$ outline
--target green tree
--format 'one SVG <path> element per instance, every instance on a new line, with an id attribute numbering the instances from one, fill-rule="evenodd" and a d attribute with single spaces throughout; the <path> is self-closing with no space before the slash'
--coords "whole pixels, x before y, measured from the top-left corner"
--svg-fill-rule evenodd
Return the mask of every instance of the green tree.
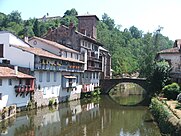
<path id="1" fill-rule="evenodd" d="M 149 90 L 153 92 L 158 94 L 160 93 L 162 88 L 166 85 L 170 83 L 170 78 L 169 73 L 170 75 L 171 68 L 168 63 L 169 62 L 163 61 L 159 61 L 161 62 L 155 62 L 152 68 L 152 72 L 151 72 L 149 77 L 148 80 L 150 83 Z"/>
<path id="2" fill-rule="evenodd" d="M 163 90 L 162 88 L 164 96 L 165 98 L 166 96 L 166 98 L 175 100 L 176 99 L 178 94 L 181 93 L 180 87 L 177 83 L 174 83 L 170 84 L 166 86 L 164 86 Z"/>
<path id="3" fill-rule="evenodd" d="M 64 17 L 67 16 L 74 16 L 78 15 L 78 13 L 75 8 L 70 9 L 72 10 L 66 10 L 65 14 L 64 12 Z"/>
<path id="4" fill-rule="evenodd" d="M 40 26 L 38 20 L 39 19 L 36 19 L 33 26 L 33 31 L 36 37 L 37 35 L 39 37 L 41 33 L 40 32 Z"/>
<path id="5" fill-rule="evenodd" d="M 102 16 L 102 22 L 106 24 L 107 25 L 109 30 L 113 30 L 113 29 L 115 26 L 114 19 L 111 19 L 105 12 Z"/>
<path id="6" fill-rule="evenodd" d="M 21 24 L 22 22 L 21 13 L 17 11 L 12 11 L 8 16 L 8 22 L 14 22 L 18 24 Z"/>
<path id="7" fill-rule="evenodd" d="M 139 31 L 138 28 L 137 28 L 134 26 L 133 26 L 129 28 L 129 30 L 133 38 L 137 39 L 142 37 L 142 31 Z"/>
<path id="8" fill-rule="evenodd" d="M 70 22 L 71 22 L 75 25 L 73 26 L 77 26 L 78 22 L 78 19 L 74 16 L 67 16 L 63 17 L 60 21 L 61 25 L 69 26 Z"/>

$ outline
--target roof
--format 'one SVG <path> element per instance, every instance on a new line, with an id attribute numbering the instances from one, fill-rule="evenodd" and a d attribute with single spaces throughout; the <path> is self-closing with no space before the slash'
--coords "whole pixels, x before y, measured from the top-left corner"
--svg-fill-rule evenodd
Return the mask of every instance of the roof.
<path id="1" fill-rule="evenodd" d="M 7 67 L 0 66 L 0 78 L 10 77 L 15 78 L 35 78 L 33 76 L 26 74 L 23 73 L 18 71 L 16 75 L 15 72 L 15 70 L 11 68 Z"/>
<path id="2" fill-rule="evenodd" d="M 38 37 L 35 36 L 29 39 L 29 41 L 30 41 L 34 39 L 38 40 L 45 43 L 60 49 L 63 50 L 69 51 L 70 52 L 79 54 L 79 52 L 65 46 L 55 42 L 45 39 Z"/>
<path id="3" fill-rule="evenodd" d="M 0 31 L 0 34 L 8 34 L 12 36 L 17 38 L 19 40 L 25 44 L 29 45 L 27 46 L 32 46 L 28 43 L 27 43 L 23 40 L 13 33 L 8 31 Z"/>
<path id="4" fill-rule="evenodd" d="M 77 18 L 88 17 L 95 17 L 99 22 L 99 18 L 95 15 L 80 15 L 76 16 Z"/>
<path id="5" fill-rule="evenodd" d="M 157 53 L 160 54 L 170 54 L 179 53 L 180 48 L 176 47 L 172 48 L 171 48 L 163 50 Z"/>
<path id="6" fill-rule="evenodd" d="M 35 55 L 44 57 L 56 59 L 63 60 L 67 61 L 80 63 L 84 63 L 84 62 L 71 58 L 66 58 L 58 56 L 42 49 L 41 48 L 27 47 L 13 45 L 11 45 L 22 50 L 23 51 L 25 51 Z"/>
<path id="7" fill-rule="evenodd" d="M 108 52 L 108 50 L 102 47 L 99 47 L 99 49 L 103 51 Z"/>

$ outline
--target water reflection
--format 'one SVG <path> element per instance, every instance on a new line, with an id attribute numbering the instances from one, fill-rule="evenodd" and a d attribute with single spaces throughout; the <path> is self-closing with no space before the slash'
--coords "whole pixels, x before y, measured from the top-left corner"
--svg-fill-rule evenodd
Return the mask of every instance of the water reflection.
<path id="1" fill-rule="evenodd" d="M 121 105 L 133 105 L 137 104 L 144 99 L 145 92 L 143 88 L 136 84 L 128 83 L 122 83 L 120 84 L 119 84 L 112 89 L 111 88 L 110 94 L 111 98 L 115 101 Z"/>
<path id="2" fill-rule="evenodd" d="M 74 101 L 69 103 L 65 103 L 52 108 L 46 108 L 35 110 L 30 112 L 24 113 L 19 114 L 14 120 L 8 122 L 12 124 L 6 124 L 6 133 L 3 133 L 2 128 L 2 122 L 0 128 L 1 135 L 14 136 L 61 136 L 59 135 L 66 136 L 119 136 L 117 135 L 124 136 L 128 136 L 132 135 L 139 136 L 143 135 L 144 136 L 155 136 L 160 135 L 159 130 L 156 125 L 151 122 L 145 122 L 145 119 L 150 119 L 150 114 L 145 107 L 122 107 L 115 103 L 108 97 L 102 97 L 99 101 L 92 100 Z"/>

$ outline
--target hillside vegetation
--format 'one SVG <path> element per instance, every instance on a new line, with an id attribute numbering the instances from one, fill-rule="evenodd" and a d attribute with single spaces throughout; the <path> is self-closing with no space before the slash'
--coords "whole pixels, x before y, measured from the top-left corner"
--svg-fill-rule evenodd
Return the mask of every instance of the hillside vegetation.
<path id="1" fill-rule="evenodd" d="M 131 26 L 130 28 L 126 28 L 122 31 L 121 25 L 116 25 L 113 19 L 105 13 L 102 15 L 102 19 L 98 22 L 97 31 L 97 38 L 99 42 L 103 43 L 105 48 L 109 50 L 112 57 L 112 68 L 114 71 L 114 75 L 120 75 L 124 73 L 130 74 L 132 73 L 139 72 L 141 77 L 147 77 L 151 71 L 151 67 L 154 62 L 154 59 L 157 52 L 164 49 L 169 48 L 174 44 L 169 38 L 164 36 L 160 33 L 161 29 L 159 27 L 157 31 L 150 33 L 145 33 L 141 30 L 140 30 L 135 26 Z M 20 13 L 17 11 L 13 11 L 9 14 L 0 13 L 0 30 L 5 30 L 9 31 L 22 38 L 25 36 L 31 37 L 35 35 L 40 37 L 47 33 L 48 29 L 53 29 L 63 24 L 68 26 L 70 22 L 73 22 L 76 27 L 78 22 L 76 16 L 79 13 L 74 9 L 66 10 L 62 18 L 54 19 L 50 19 L 46 18 L 42 19 L 31 18 L 27 20 L 23 20 Z"/>

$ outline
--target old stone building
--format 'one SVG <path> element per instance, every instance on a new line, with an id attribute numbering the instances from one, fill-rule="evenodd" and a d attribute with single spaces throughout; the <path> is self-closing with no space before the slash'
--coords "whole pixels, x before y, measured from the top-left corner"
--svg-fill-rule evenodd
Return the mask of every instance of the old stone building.
<path id="1" fill-rule="evenodd" d="M 181 83 L 181 39 L 176 39 L 178 40 L 175 40 L 173 47 L 168 49 L 163 50 L 157 53 L 157 57 L 156 55 L 157 60 L 164 60 L 168 62 L 172 69 L 171 72 L 171 76 L 172 80 L 178 83 Z"/>
<path id="2" fill-rule="evenodd" d="M 76 31 L 76 28 L 73 23 L 70 23 L 69 27 L 62 25 L 59 27 L 53 30 L 49 30 L 49 31 L 43 38 L 54 41 L 60 44 L 62 44 L 66 46 L 75 50 L 79 51 L 81 55 L 81 60 L 85 62 L 85 66 L 84 68 L 85 72 L 82 75 L 82 84 L 86 85 L 85 88 L 90 88 L 84 90 L 91 90 L 91 84 L 94 87 L 100 86 L 99 85 L 100 78 L 104 79 L 105 78 L 110 78 L 111 68 L 111 56 L 108 51 L 108 50 L 105 49 L 101 43 L 97 41 L 97 23 L 99 20 L 97 16 L 95 15 L 84 15 L 82 16 L 77 16 L 78 20 L 78 31 Z"/>

